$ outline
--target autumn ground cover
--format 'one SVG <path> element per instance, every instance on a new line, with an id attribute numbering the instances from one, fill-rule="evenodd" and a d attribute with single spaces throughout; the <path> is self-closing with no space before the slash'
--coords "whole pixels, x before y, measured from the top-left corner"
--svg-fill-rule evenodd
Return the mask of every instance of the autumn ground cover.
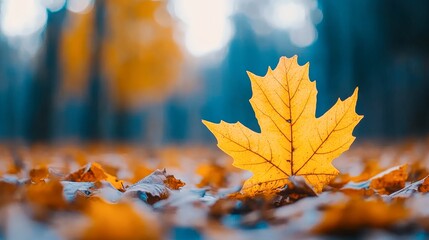
<path id="1" fill-rule="evenodd" d="M 354 111 L 359 94 L 357 90 L 345 101 L 340 100 L 321 117 L 315 119 L 316 97 L 316 84 L 308 78 L 308 65 L 299 66 L 296 57 L 288 58 L 282 57 L 274 71 L 270 67 L 264 78 L 248 73 L 252 83 L 253 97 L 250 101 L 261 129 L 261 133 L 254 132 L 240 123 L 232 124 L 203 122 L 217 138 L 220 151 L 213 146 L 202 146 L 146 148 L 144 146 L 98 143 L 83 145 L 66 144 L 53 146 L 39 145 L 23 147 L 11 144 L 0 147 L 0 237 L 7 239 L 264 239 L 301 239 L 319 237 L 390 238 L 427 237 L 429 213 L 424 209 L 428 200 L 429 180 L 429 141 L 424 139 L 404 141 L 387 145 L 362 141 L 347 151 L 354 141 L 352 131 L 362 118 Z"/>
<path id="2" fill-rule="evenodd" d="M 232 167 L 230 159 L 216 149 L 204 147 L 167 147 L 155 150 L 129 146 L 111 146 L 96 144 L 87 147 L 69 145 L 60 147 L 36 146 L 11 150 L 5 146 L 1 147 L 0 184 L 1 230 L 2 238 L 9 239 L 54 239 L 221 239 L 261 239 L 269 235 L 273 239 L 296 238 L 308 238 L 314 236 L 409 237 L 424 236 L 428 230 L 427 222 L 429 216 L 425 208 L 428 198 L 426 193 L 429 189 L 427 164 L 429 160 L 428 141 L 410 141 L 387 146 L 365 143 L 358 144 L 333 162 L 341 173 L 318 194 L 298 176 L 290 184 L 274 193 L 250 197 L 238 193 L 244 180 L 249 177 L 249 173 Z"/>

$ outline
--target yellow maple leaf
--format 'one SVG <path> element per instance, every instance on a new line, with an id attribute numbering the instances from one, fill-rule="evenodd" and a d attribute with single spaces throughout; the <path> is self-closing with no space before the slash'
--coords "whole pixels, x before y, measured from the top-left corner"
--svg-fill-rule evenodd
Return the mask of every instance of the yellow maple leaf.
<path id="1" fill-rule="evenodd" d="M 356 114 L 355 110 L 358 88 L 354 91 L 353 95 L 344 101 L 339 99 L 333 107 L 322 116 L 317 119 L 315 115 L 317 90 L 315 81 L 311 82 L 308 75 L 309 63 L 301 66 L 297 63 L 297 56 L 290 58 L 282 57 L 274 71 L 270 68 L 265 76 L 261 77 L 248 72 L 251 82 L 253 95 L 250 101 L 261 129 L 261 133 L 257 133 L 247 128 L 239 122 L 233 124 L 222 121 L 218 124 L 202 121 L 215 136 L 218 141 L 218 147 L 234 159 L 233 165 L 239 168 L 251 171 L 254 175 L 245 182 L 242 191 L 248 194 L 254 194 L 279 188 L 287 184 L 290 176 L 303 176 L 314 188 L 316 192 L 320 192 L 327 183 L 338 174 L 338 170 L 331 164 L 332 160 L 348 149 L 355 138 L 352 134 L 354 128 L 363 117 Z"/>

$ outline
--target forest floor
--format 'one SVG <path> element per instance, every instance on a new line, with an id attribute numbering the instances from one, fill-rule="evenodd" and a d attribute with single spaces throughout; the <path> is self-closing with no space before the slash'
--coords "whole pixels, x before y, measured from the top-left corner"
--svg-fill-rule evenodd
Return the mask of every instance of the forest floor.
<path id="1" fill-rule="evenodd" d="M 12 148 L 5 144 L 0 149 L 0 239 L 256 239 L 302 239 L 318 237 L 394 238 L 409 237 L 427 238 L 429 229 L 429 210 L 425 207 L 429 201 L 429 144 L 429 140 L 410 140 L 385 146 L 372 143 L 359 143 L 332 163 L 341 172 L 319 195 L 300 177 L 291 178 L 291 183 L 274 193 L 251 196 L 240 194 L 242 183 L 252 175 L 232 166 L 232 159 L 216 149 L 202 146 L 166 147 L 155 149 L 146 149 L 139 146 L 96 144 L 81 146 L 76 145 L 17 147 Z"/>

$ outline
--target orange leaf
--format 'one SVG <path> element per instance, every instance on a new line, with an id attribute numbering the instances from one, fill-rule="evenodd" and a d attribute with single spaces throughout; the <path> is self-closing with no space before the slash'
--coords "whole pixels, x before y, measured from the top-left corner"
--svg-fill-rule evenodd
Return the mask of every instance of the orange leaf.
<path id="1" fill-rule="evenodd" d="M 154 222 L 150 222 L 138 213 L 132 205 L 124 203 L 114 204 L 109 204 L 100 200 L 94 199 L 89 205 L 86 213 L 90 218 L 90 223 L 84 234 L 83 239 L 156 239 L 160 239 L 160 233 L 158 228 Z"/>
<path id="2" fill-rule="evenodd" d="M 357 232 L 364 228 L 387 228 L 400 221 L 405 219 L 408 215 L 407 211 L 403 206 L 398 203 L 388 204 L 380 200 L 375 200 L 367 201 L 357 198 L 353 198 L 345 203 L 340 203 L 329 207 L 325 212 L 320 224 L 313 229 L 314 232 L 319 234 L 334 233 L 350 233 Z"/>
<path id="3" fill-rule="evenodd" d="M 103 168 L 97 163 L 89 163 L 84 167 L 73 173 L 72 173 L 65 178 L 65 180 L 77 182 L 94 182 L 101 181 L 103 180 L 108 182 L 117 189 L 124 192 L 124 188 L 123 181 L 117 179 L 116 177 L 105 172 Z"/>

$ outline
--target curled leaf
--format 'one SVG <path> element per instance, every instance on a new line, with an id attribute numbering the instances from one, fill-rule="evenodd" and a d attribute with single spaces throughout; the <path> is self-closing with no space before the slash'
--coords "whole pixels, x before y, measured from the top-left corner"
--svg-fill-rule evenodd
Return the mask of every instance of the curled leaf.
<path id="1" fill-rule="evenodd" d="M 125 190 L 124 189 L 124 186 L 123 181 L 119 180 L 115 176 L 111 175 L 104 171 L 100 164 L 96 163 L 89 163 L 84 167 L 75 172 L 68 175 L 64 180 L 68 181 L 79 182 L 96 182 L 101 181 L 103 180 L 108 182 L 117 189 L 121 191 Z"/>
<path id="2" fill-rule="evenodd" d="M 153 173 L 134 184 L 130 186 L 126 189 L 125 195 L 139 198 L 148 203 L 152 204 L 160 200 L 168 198 L 171 190 L 178 190 L 186 184 L 171 175 L 168 175 L 165 169 L 163 171 L 159 170 L 154 171 Z"/>
<path id="3" fill-rule="evenodd" d="M 349 191 L 355 189 L 355 190 L 370 189 L 379 194 L 384 195 L 390 194 L 399 190 L 405 187 L 405 184 L 408 177 L 407 164 L 404 164 L 390 168 L 380 173 L 366 181 L 356 183 L 352 182 L 349 183 L 343 187 L 342 191 Z"/>
<path id="4" fill-rule="evenodd" d="M 399 166 L 388 170 L 388 171 L 383 172 L 371 178 L 370 184 L 370 188 L 374 189 L 376 191 L 380 194 L 389 194 L 394 192 L 405 187 L 405 184 L 408 177 L 407 168 L 407 164 L 406 164 Z"/>
<path id="5" fill-rule="evenodd" d="M 426 177 L 407 186 L 389 195 L 389 198 L 406 198 L 410 197 L 417 192 L 424 193 L 425 193 L 429 192 L 429 176 L 426 176 Z"/>

